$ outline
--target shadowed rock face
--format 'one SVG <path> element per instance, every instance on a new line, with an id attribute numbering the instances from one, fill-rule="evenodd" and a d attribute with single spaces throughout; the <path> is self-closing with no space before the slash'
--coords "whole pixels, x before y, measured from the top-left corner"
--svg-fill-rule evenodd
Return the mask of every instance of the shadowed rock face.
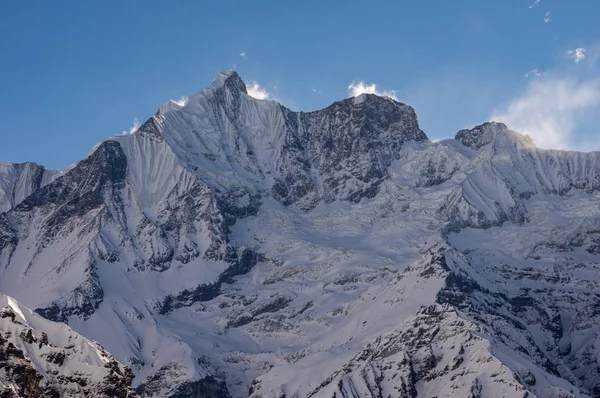
<path id="1" fill-rule="evenodd" d="M 35 163 L 27 162 L 18 164 L 4 163 L 0 163 L 0 213 L 5 212 L 21 202 L 29 195 L 51 182 L 60 175 L 60 172 L 46 169 L 42 166 Z"/>
<path id="2" fill-rule="evenodd" d="M 399 159 L 402 147 L 408 141 L 427 142 L 427 137 L 419 128 L 414 108 L 388 98 L 367 94 L 337 102 L 322 110 L 311 112 L 294 112 L 273 101 L 259 101 L 247 96 L 245 85 L 236 72 L 222 76 L 222 84 L 191 97 L 182 109 L 173 109 L 174 105 L 164 106 L 154 118 L 160 126 L 161 133 L 182 160 L 212 187 L 228 192 L 238 191 L 238 197 L 270 195 L 285 205 L 310 210 L 319 203 L 345 199 L 356 203 L 362 198 L 370 198 L 376 195 L 392 161 Z M 230 181 L 223 177 L 220 182 L 206 176 L 206 170 L 217 165 L 234 173 Z M 189 147 L 195 147 L 198 153 L 190 153 Z M 190 133 L 182 135 L 182 129 Z"/>
<path id="3" fill-rule="evenodd" d="M 197 381 L 185 383 L 179 386 L 175 392 L 169 396 L 172 398 L 231 398 L 231 396 L 228 392 L 225 383 L 221 381 L 217 381 L 213 376 L 208 376 Z M 138 388 L 136 392 L 142 396 L 150 396 L 154 394 L 154 387 L 151 382 Z M 160 387 L 155 389 L 160 392 Z M 156 380 L 159 384 L 161 379 Z"/>
<path id="4" fill-rule="evenodd" d="M 39 226 L 40 242 L 39 252 L 52 245 L 52 241 L 63 232 L 66 226 L 101 208 L 108 201 L 118 208 L 123 208 L 120 192 L 124 185 L 127 168 L 127 161 L 119 143 L 112 141 L 105 141 L 89 157 L 78 163 L 76 167 L 53 182 L 39 189 L 16 206 L 11 213 L 3 215 L 5 218 L 4 225 L 12 225 L 12 248 L 18 245 L 19 228 L 22 220 L 30 218 L 36 213 L 50 211 L 50 216 Z M 55 303 L 47 308 L 38 308 L 36 311 L 49 319 L 66 322 L 69 315 L 88 317 L 96 310 L 103 299 L 103 290 L 96 273 L 95 262 L 92 260 L 86 270 L 84 279 L 80 285 L 75 288 L 71 295 L 77 298 L 77 305 L 65 308 Z"/>
<path id="5" fill-rule="evenodd" d="M 460 142 L 464 145 L 475 150 L 477 150 L 486 145 L 492 142 L 494 138 L 494 134 L 491 129 L 492 123 L 485 123 L 472 129 L 465 129 L 461 130 L 456 134 L 455 139 Z M 497 124 L 505 129 L 506 129 L 506 125 L 499 123 Z"/>
<path id="6" fill-rule="evenodd" d="M 273 185 L 273 196 L 286 205 L 294 204 L 316 190 L 315 200 L 320 198 L 328 202 L 335 200 L 346 200 L 357 202 L 363 197 L 368 198 L 375 196 L 381 183 L 386 176 L 391 162 L 399 159 L 403 145 L 409 141 L 422 142 L 427 141 L 427 137 L 419 128 L 415 112 L 411 107 L 387 98 L 366 94 L 359 100 L 352 98 L 337 102 L 322 110 L 308 113 L 298 113 L 282 108 L 289 132 L 284 146 L 286 159 L 294 159 L 301 174 L 286 172 L 289 162 L 282 162 L 279 170 L 284 176 Z"/>
<path id="7" fill-rule="evenodd" d="M 15 212 L 24 213 L 43 206 L 61 206 L 46 222 L 45 227 L 48 234 L 53 234 L 54 229 L 64 224 L 67 219 L 80 217 L 99 207 L 104 203 L 105 195 L 111 196 L 110 200 L 118 201 L 117 192 L 124 184 L 127 168 L 127 160 L 119 144 L 114 141 L 105 141 L 88 157 L 77 164 L 75 168 L 52 183 L 35 192 L 16 206 Z"/>

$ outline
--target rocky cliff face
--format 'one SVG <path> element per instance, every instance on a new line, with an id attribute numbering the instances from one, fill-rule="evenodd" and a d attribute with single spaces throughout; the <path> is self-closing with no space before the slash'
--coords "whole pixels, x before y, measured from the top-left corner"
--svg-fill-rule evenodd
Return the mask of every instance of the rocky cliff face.
<path id="1" fill-rule="evenodd" d="M 236 72 L 221 74 L 209 88 L 189 98 L 183 107 L 173 102 L 163 105 L 151 122 L 183 161 L 214 189 L 223 190 L 247 197 L 270 195 L 285 205 L 309 210 L 322 201 L 329 203 L 335 200 L 359 201 L 363 197 L 373 197 L 392 162 L 397 159 L 405 141 L 426 141 L 427 137 L 419 128 L 415 112 L 411 107 L 386 98 L 367 94 L 335 103 L 323 110 L 307 113 L 290 111 L 276 102 L 257 100 L 247 95 L 245 85 Z"/>
<path id="2" fill-rule="evenodd" d="M 130 386 L 134 375 L 130 370 L 119 363 L 98 344 L 79 335 L 65 325 L 46 320 L 21 305 L 11 297 L 0 295 L 0 396 L 5 397 L 105 397 L 126 398 L 136 396 Z"/>
<path id="3" fill-rule="evenodd" d="M 51 182 L 60 175 L 60 171 L 48 170 L 38 164 L 29 162 L 20 164 L 4 163 L 0 163 L 0 213 L 8 211 L 15 205 L 19 203 L 35 191 Z"/>
<path id="4" fill-rule="evenodd" d="M 595 324 L 600 239 L 597 228 L 600 169 L 600 154 L 541 150 L 528 138 L 495 121 L 458 133 L 454 139 L 431 143 L 420 129 L 413 108 L 390 99 L 367 94 L 347 99 L 315 112 L 292 112 L 276 102 L 248 97 L 245 85 L 236 72 L 227 72 L 184 103 L 167 102 L 134 134 L 110 138 L 68 171 L 7 205 L 0 217 L 0 290 L 15 297 L 44 317 L 69 324 L 77 332 L 100 343 L 136 374 L 136 391 L 144 397 L 268 397 L 493 396 L 584 397 L 599 393 Z"/>

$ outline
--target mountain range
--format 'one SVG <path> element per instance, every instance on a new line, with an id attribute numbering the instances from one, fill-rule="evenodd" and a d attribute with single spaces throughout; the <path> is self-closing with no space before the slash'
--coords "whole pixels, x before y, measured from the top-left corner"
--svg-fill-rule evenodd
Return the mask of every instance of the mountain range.
<path id="1" fill-rule="evenodd" d="M 181 102 L 168 101 L 134 133 L 112 137 L 93 148 L 88 156 L 65 171 L 50 171 L 34 163 L 16 164 L 0 163 L 0 293 L 0 364 L 0 396 L 84 396 L 241 398 L 366 397 L 600 397 L 600 154 L 538 149 L 529 137 L 510 130 L 501 122 L 491 122 L 458 132 L 453 139 L 431 142 L 419 126 L 413 107 L 371 93 L 349 98 L 314 112 L 295 112 L 274 101 L 252 98 L 236 71 L 221 72 L 207 88 Z"/>

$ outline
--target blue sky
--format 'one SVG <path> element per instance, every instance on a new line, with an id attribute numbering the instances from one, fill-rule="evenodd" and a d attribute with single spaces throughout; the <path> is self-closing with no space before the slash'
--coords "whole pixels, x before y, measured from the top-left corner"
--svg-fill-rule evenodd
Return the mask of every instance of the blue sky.
<path id="1" fill-rule="evenodd" d="M 459 130 L 495 118 L 506 122 L 512 129 L 530 134 L 539 146 L 585 150 L 600 149 L 600 30 L 598 26 L 600 2 L 588 0 L 537 0 L 391 1 L 387 2 L 317 1 L 109 1 L 36 1 L 4 3 L 0 19 L 0 118 L 0 161 L 34 161 L 59 170 L 84 157 L 95 143 L 130 129 L 136 119 L 143 122 L 164 102 L 201 91 L 219 71 L 235 68 L 250 87 L 254 85 L 292 109 L 308 111 L 322 108 L 363 88 L 393 96 L 415 108 L 422 128 L 431 139 L 451 137 Z"/>

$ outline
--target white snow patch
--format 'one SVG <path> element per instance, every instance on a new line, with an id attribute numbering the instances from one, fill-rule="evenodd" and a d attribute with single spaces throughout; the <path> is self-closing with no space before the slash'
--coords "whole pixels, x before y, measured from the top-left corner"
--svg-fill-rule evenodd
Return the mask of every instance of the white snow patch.
<path id="1" fill-rule="evenodd" d="M 25 316 L 21 310 L 18 302 L 11 297 L 8 297 L 7 295 L 7 300 L 8 304 L 13 310 L 14 312 L 20 316 L 22 320 L 26 322 L 27 320 L 25 317 Z"/>

